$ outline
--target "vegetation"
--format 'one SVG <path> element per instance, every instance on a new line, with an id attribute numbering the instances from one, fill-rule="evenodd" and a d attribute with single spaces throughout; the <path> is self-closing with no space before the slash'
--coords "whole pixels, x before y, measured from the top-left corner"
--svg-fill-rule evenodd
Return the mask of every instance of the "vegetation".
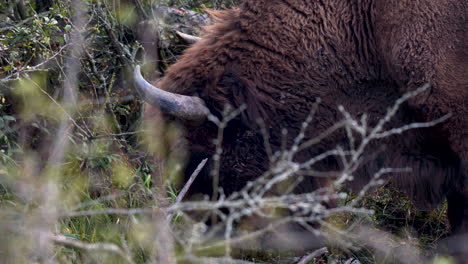
<path id="1" fill-rule="evenodd" d="M 230 237 L 221 244 L 208 239 L 207 228 L 203 221 L 190 221 L 186 212 L 202 207 L 207 211 L 219 211 L 219 204 L 207 201 L 198 203 L 180 202 L 181 169 L 185 156 L 170 150 L 176 145 L 181 133 L 176 125 L 140 121 L 142 103 L 132 89 L 130 73 L 134 65 L 145 64 L 150 78 L 157 79 L 187 46 L 175 33 L 176 29 L 196 35 L 207 19 L 203 8 L 225 8 L 236 3 L 229 0 L 88 0 L 84 1 L 28 0 L 0 1 L 0 233 L 0 257 L 3 263 L 224 263 L 292 262 L 301 263 L 351 263 L 353 257 L 363 263 L 400 263 L 406 251 L 414 251 L 410 256 L 435 263 L 453 263 L 451 258 L 433 255 L 437 243 L 447 235 L 444 208 L 424 213 L 418 212 L 399 193 L 386 189 L 378 189 L 365 199 L 359 194 L 334 193 L 332 197 L 339 198 L 341 211 L 321 208 L 321 200 L 309 201 L 306 209 L 320 207 L 317 214 L 329 237 L 328 254 L 311 255 L 288 251 L 253 252 L 230 246 Z M 368 235 L 381 238 L 380 244 L 353 233 L 357 226 L 367 226 Z M 246 202 L 238 197 L 225 199 L 225 206 L 244 216 L 245 210 L 235 211 L 229 202 Z M 275 174 L 258 179 L 255 186 L 263 189 Z M 243 225 L 233 218 L 232 222 L 223 222 L 223 230 Z M 274 201 L 290 209 L 297 205 L 283 198 Z M 227 113 L 225 120 L 215 120 L 221 128 L 231 115 L 239 114 L 235 111 Z M 246 187 L 246 194 L 257 191 Z M 377 178 L 369 186 L 380 184 Z M 246 204 L 240 209 L 253 209 Z M 292 150 L 281 156 L 293 155 Z M 272 197 L 262 197 L 265 203 Z"/>

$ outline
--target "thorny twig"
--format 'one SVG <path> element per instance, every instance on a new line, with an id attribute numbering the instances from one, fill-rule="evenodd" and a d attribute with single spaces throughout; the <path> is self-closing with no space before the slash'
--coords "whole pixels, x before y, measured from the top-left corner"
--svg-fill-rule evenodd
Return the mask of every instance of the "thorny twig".
<path id="1" fill-rule="evenodd" d="M 214 163 L 211 171 L 211 175 L 213 180 L 213 188 L 212 201 L 218 200 L 219 182 L 219 173 L 221 161 L 221 156 L 223 151 L 222 147 L 224 132 L 224 130 L 229 122 L 239 115 L 240 113 L 246 109 L 246 105 L 242 105 L 242 106 L 234 110 L 230 107 L 226 107 L 224 111 L 222 119 L 220 120 L 215 116 L 210 114 L 208 117 L 209 120 L 214 123 L 218 126 L 218 134 L 215 140 L 215 145 L 216 147 L 215 154 L 212 159 Z"/>

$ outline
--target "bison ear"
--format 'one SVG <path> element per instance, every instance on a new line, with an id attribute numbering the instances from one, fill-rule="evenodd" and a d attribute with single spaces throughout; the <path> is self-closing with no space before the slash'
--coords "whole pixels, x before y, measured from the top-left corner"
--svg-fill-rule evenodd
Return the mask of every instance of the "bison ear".
<path id="1" fill-rule="evenodd" d="M 246 107 L 241 116 L 243 123 L 247 126 L 251 128 L 256 128 L 257 124 L 257 120 L 261 119 L 267 121 L 266 117 L 265 112 L 260 102 L 259 95 L 253 92 L 253 84 L 247 80 L 241 78 L 234 72 L 229 71 L 224 73 L 222 77 L 218 83 L 218 87 L 223 91 L 228 91 L 229 102 L 233 107 L 238 108 L 243 105 Z"/>

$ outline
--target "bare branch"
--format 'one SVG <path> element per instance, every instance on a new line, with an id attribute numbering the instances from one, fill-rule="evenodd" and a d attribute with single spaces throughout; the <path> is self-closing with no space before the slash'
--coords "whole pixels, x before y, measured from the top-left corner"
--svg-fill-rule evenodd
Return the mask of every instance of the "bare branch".
<path id="1" fill-rule="evenodd" d="M 209 159 L 206 159 L 202 160 L 195 170 L 191 175 L 189 179 L 184 186 L 177 197 L 177 198 L 174 204 L 175 205 L 177 206 L 183 199 L 186 194 L 190 188 L 190 187 L 195 180 L 198 175 L 206 164 L 208 160 Z M 168 222 L 171 218 L 172 220 L 173 215 L 171 212 L 170 214 L 168 214 L 167 218 Z"/>
<path id="2" fill-rule="evenodd" d="M 296 264 L 306 264 L 313 260 L 313 259 L 322 255 L 328 254 L 329 253 L 327 248 L 325 247 L 318 249 L 315 251 L 311 253 L 306 256 L 305 256 Z"/>
<path id="3" fill-rule="evenodd" d="M 53 243 L 64 246 L 78 249 L 88 251 L 105 251 L 110 252 L 119 256 L 127 262 L 131 264 L 134 264 L 132 257 L 121 248 L 115 244 L 109 243 L 86 243 L 79 240 L 73 239 L 60 234 L 49 234 L 49 238 Z"/>

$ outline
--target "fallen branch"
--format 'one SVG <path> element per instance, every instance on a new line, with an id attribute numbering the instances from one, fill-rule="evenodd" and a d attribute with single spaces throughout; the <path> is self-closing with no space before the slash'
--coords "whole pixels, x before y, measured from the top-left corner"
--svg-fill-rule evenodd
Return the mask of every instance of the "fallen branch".
<path id="1" fill-rule="evenodd" d="M 328 254 L 329 253 L 326 247 L 324 247 L 319 249 L 318 249 L 311 253 L 306 256 L 305 256 L 296 264 L 306 264 L 313 260 L 313 259 L 322 255 Z"/>
<path id="2" fill-rule="evenodd" d="M 59 234 L 50 234 L 49 239 L 55 244 L 82 250 L 89 251 L 105 251 L 113 253 L 123 258 L 129 263 L 134 264 L 134 263 L 130 255 L 126 253 L 123 249 L 116 245 L 111 243 L 88 243 L 75 239 L 69 238 L 63 235 Z"/>

